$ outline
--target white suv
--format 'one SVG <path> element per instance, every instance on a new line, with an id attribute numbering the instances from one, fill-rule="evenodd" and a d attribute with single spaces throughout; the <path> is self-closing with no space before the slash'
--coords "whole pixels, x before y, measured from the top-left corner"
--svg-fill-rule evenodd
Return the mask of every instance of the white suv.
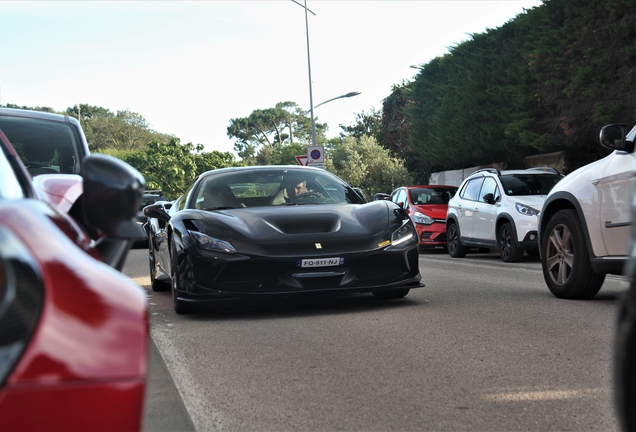
<path id="1" fill-rule="evenodd" d="M 636 173 L 636 156 L 634 152 L 634 143 L 636 136 L 636 126 L 629 131 L 626 124 L 607 125 L 600 131 L 600 142 L 602 146 L 615 151 L 606 157 L 578 169 L 570 174 L 549 193 L 539 223 L 540 252 L 544 277 L 549 289 L 556 297 L 571 299 L 588 299 L 596 295 L 603 284 L 606 274 L 622 274 L 624 265 L 628 258 L 628 250 L 632 218 L 631 204 L 632 198 L 632 180 Z"/>
<path id="2" fill-rule="evenodd" d="M 481 249 L 497 248 L 500 252 L 501 258 L 506 262 L 520 262 L 524 251 L 535 256 L 538 252 L 537 230 L 538 216 L 548 193 L 563 177 L 557 170 L 550 168 L 534 168 L 523 170 L 510 170 L 502 171 L 492 168 L 485 168 L 473 173 L 463 181 L 457 194 L 450 200 L 446 217 L 447 245 L 449 254 L 453 257 L 464 257 L 468 251 L 468 247 L 477 247 Z"/>

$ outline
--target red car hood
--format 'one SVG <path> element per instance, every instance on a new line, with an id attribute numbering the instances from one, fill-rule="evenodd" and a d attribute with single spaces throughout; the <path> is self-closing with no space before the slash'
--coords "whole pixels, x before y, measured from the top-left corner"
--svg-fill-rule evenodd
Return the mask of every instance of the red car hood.
<path id="1" fill-rule="evenodd" d="M 416 205 L 412 206 L 412 212 L 420 212 L 425 214 L 434 219 L 445 219 L 447 211 L 448 205 L 446 204 L 428 204 L 426 205 Z"/>

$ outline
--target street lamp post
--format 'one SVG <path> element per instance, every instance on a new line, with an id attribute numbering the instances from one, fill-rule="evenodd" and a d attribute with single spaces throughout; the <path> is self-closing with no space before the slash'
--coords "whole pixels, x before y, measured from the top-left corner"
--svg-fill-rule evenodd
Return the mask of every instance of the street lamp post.
<path id="1" fill-rule="evenodd" d="M 347 98 L 359 95 L 362 92 L 352 92 L 339 96 L 335 97 L 326 101 L 320 103 L 315 106 L 314 108 L 316 108 L 329 102 L 342 98 Z M 313 118 L 313 114 L 312 112 L 312 116 Z"/>
<path id="2" fill-rule="evenodd" d="M 313 147 L 316 145 L 316 136 L 314 116 L 313 112 L 314 106 L 313 106 L 312 83 L 311 73 L 310 50 L 309 38 L 308 25 L 308 12 L 310 12 L 314 15 L 317 15 L 307 8 L 307 2 L 308 1 L 304 0 L 304 5 L 295 0 L 291 1 L 303 7 L 305 11 L 306 31 L 307 54 L 308 64 L 309 89 L 311 118 L 312 134 L 311 138 Z"/>

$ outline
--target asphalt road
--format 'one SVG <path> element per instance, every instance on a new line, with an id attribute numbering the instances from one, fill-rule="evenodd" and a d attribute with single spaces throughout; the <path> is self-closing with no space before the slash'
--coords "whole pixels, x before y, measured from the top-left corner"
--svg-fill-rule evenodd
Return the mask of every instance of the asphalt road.
<path id="1" fill-rule="evenodd" d="M 149 286 L 146 250 L 132 250 L 124 271 L 147 290 L 149 298 L 151 335 L 160 352 L 151 363 L 144 430 L 315 431 L 508 430 L 618 430 L 612 398 L 612 349 L 618 298 L 628 287 L 619 277 L 608 277 L 599 295 L 591 301 L 567 301 L 554 298 L 544 284 L 539 260 L 525 257 L 522 263 L 505 264 L 494 254 L 469 254 L 465 259 L 453 259 L 439 251 L 420 255 L 420 267 L 426 287 L 412 291 L 405 299 L 381 302 L 368 295 L 250 304 L 236 304 L 195 315 L 177 316 L 172 309 L 170 293 L 153 293 Z M 169 425 L 166 419 L 179 417 L 178 424 Z M 174 380 L 176 389 L 163 366 L 162 359 Z"/>

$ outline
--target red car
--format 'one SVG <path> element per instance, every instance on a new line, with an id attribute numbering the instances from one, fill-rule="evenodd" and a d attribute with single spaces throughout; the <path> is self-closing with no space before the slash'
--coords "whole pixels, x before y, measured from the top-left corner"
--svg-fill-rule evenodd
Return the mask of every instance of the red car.
<path id="1" fill-rule="evenodd" d="M 143 192 L 143 177 L 133 168 L 119 160 L 101 155 L 87 156 L 82 162 L 82 174 L 50 174 L 38 176 L 33 180 L 4 134 L 0 133 L 0 431 L 62 430 L 113 431 L 140 430 L 142 426 L 148 343 L 147 298 L 141 288 L 119 272 L 132 242 L 139 232 L 134 220 Z"/>
<path id="2" fill-rule="evenodd" d="M 454 186 L 442 185 L 418 185 L 401 187 L 392 192 L 391 196 L 391 200 L 406 210 L 415 225 L 418 235 L 420 248 L 433 247 L 439 246 L 447 248 L 446 225 L 446 214 L 449 200 L 454 196 L 458 188 Z"/>

